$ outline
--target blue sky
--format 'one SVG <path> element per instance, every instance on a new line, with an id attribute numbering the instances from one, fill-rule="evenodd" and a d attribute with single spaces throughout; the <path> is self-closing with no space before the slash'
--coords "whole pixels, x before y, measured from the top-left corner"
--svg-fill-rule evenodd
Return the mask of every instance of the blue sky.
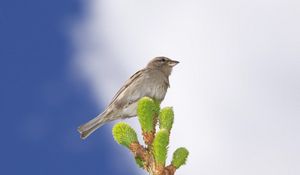
<path id="1" fill-rule="evenodd" d="M 84 6 L 80 0 L 56 0 L 50 1 L 30 0 L 26 1 L 2 0 L 0 4 L 0 32 L 1 84 L 1 130 L 2 134 L 1 143 L 1 165 L 0 174 L 9 174 L 13 175 L 22 174 L 112 174 L 135 174 L 134 170 L 128 168 L 127 163 L 118 152 L 119 146 L 114 143 L 108 129 L 102 129 L 100 134 L 85 141 L 81 141 L 76 130 L 78 126 L 98 113 L 100 109 L 92 98 L 88 86 L 73 75 L 71 65 L 73 47 L 70 36 L 70 27 L 73 21 L 82 18 Z M 110 149 L 116 147 L 116 150 Z"/>

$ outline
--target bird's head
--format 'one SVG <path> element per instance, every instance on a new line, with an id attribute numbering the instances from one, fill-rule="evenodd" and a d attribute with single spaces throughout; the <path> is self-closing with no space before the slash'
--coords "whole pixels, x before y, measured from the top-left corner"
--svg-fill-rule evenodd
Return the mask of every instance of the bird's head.
<path id="1" fill-rule="evenodd" d="M 147 68 L 154 69 L 158 69 L 162 71 L 164 73 L 169 76 L 171 74 L 172 70 L 173 67 L 179 63 L 179 61 L 169 59 L 169 58 L 162 56 L 158 57 L 156 57 L 149 62 L 147 66 Z"/>

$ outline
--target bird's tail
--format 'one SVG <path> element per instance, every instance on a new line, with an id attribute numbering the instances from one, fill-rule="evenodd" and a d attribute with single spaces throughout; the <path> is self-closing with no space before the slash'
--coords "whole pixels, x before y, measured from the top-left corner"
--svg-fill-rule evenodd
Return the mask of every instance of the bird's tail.
<path id="1" fill-rule="evenodd" d="M 84 124 L 78 127 L 78 132 L 80 133 L 80 137 L 81 139 L 85 139 L 97 129 L 107 122 L 110 121 L 109 118 L 105 117 L 108 115 L 104 115 L 105 112 L 101 114 Z"/>

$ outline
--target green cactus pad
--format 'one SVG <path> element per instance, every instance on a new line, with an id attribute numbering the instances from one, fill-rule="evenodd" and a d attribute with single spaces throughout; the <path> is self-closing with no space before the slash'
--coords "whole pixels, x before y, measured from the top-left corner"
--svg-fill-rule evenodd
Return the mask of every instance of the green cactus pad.
<path id="1" fill-rule="evenodd" d="M 149 132 L 153 131 L 155 126 L 154 127 L 153 121 L 154 123 L 154 119 L 153 117 L 158 115 L 159 109 L 160 109 L 159 104 L 159 103 L 155 101 L 148 97 L 143 97 L 138 101 L 137 112 L 138 118 L 143 131 L 144 132 Z"/>
<path id="2" fill-rule="evenodd" d="M 174 115 L 173 108 L 171 107 L 166 107 L 160 110 L 159 119 L 159 125 L 160 129 L 165 129 L 170 132 L 171 129 L 174 121 Z"/>
<path id="3" fill-rule="evenodd" d="M 157 163 L 164 166 L 167 157 L 167 153 L 169 141 L 169 132 L 167 130 L 163 129 L 159 131 L 158 131 L 155 137 L 153 144 L 153 153 L 156 163 Z"/>
<path id="4" fill-rule="evenodd" d="M 173 154 L 173 159 L 171 163 L 172 165 L 176 167 L 177 170 L 180 166 L 181 166 L 185 164 L 188 156 L 189 154 L 188 150 L 186 148 L 182 147 L 180 148 L 178 148 Z"/>
<path id="5" fill-rule="evenodd" d="M 134 142 L 138 142 L 137 136 L 135 131 L 127 124 L 123 122 L 119 122 L 121 123 L 117 123 L 113 128 L 112 132 L 113 136 L 117 143 L 118 143 L 128 148 L 129 148 L 130 144 Z"/>

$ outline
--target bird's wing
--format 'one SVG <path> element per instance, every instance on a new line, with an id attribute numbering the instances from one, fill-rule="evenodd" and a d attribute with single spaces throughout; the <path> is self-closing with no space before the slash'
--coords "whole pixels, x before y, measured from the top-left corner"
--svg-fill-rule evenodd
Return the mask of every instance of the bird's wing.
<path id="1" fill-rule="evenodd" d="M 112 100 L 108 106 L 108 107 L 110 106 L 117 101 L 117 100 L 120 95 L 121 94 L 127 90 L 130 85 L 138 81 L 142 78 L 142 74 L 148 70 L 146 68 L 138 71 L 129 78 L 125 83 L 119 90 L 115 95 Z M 115 107 L 120 107 L 124 106 L 120 104 Z"/>

